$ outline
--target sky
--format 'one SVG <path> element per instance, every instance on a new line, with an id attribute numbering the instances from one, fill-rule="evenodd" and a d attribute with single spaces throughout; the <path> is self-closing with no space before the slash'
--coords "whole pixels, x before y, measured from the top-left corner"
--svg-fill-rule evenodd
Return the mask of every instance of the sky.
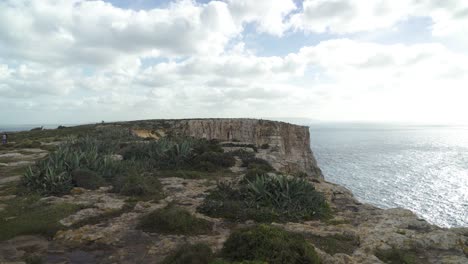
<path id="1" fill-rule="evenodd" d="M 448 124 L 468 124 L 468 1 L 462 0 L 295 0 L 234 0 L 212 1 L 113 0 L 103 1 L 68 0 L 0 0 L 0 124 L 65 124 L 138 119 L 216 117 L 286 118 L 293 117 L 324 121 L 394 122 Z"/>

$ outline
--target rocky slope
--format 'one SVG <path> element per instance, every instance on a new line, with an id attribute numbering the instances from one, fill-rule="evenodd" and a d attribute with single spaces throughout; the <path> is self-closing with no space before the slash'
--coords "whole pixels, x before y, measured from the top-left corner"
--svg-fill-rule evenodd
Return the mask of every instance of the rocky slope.
<path id="1" fill-rule="evenodd" d="M 185 120 L 143 121 L 111 124 L 127 127 L 145 136 L 158 137 L 173 133 L 226 141 L 225 150 L 229 151 L 241 148 L 251 151 L 254 147 L 258 149 L 257 156 L 268 159 L 276 168 L 285 172 L 304 170 L 309 174 L 308 180 L 320 191 L 324 193 L 333 211 L 333 219 L 325 221 L 311 221 L 299 223 L 272 223 L 290 231 L 300 233 L 315 246 L 323 263 L 393 263 L 383 261 L 382 254 L 390 252 L 411 263 L 441 263 L 468 264 L 468 228 L 446 229 L 431 225 L 408 210 L 402 209 L 384 210 L 358 202 L 349 190 L 324 180 L 310 150 L 308 128 L 278 122 L 244 119 L 204 119 L 200 120 Z M 161 263 L 165 256 L 182 243 L 204 242 L 217 252 L 233 229 L 256 224 L 252 221 L 235 223 L 219 218 L 213 218 L 197 213 L 196 209 L 206 197 L 208 191 L 216 186 L 217 181 L 238 181 L 245 172 L 238 162 L 231 170 L 234 176 L 211 179 L 185 179 L 170 177 L 161 179 L 166 197 L 159 201 L 130 201 L 125 197 L 109 192 L 109 188 L 101 188 L 94 191 L 76 188 L 67 196 L 41 198 L 44 203 L 67 203 L 83 205 L 82 209 L 60 221 L 67 229 L 56 233 L 53 240 L 47 240 L 39 236 L 19 236 L 0 243 L 0 263 L 17 263 L 30 254 L 42 255 L 47 263 Z M 186 209 L 195 215 L 213 223 L 213 230 L 209 234 L 190 236 L 147 233 L 135 228 L 141 216 L 155 209 L 163 207 L 170 203 Z M 7 166 L 23 160 L 15 151 L 1 153 L 11 158 L 16 155 L 17 159 L 8 160 Z M 14 180 L 13 175 L 0 175 L 0 185 Z M 43 156 L 31 153 L 26 160 L 30 161 Z M 12 197 L 1 196 L 0 201 Z M 268 148 L 262 146 L 268 143 Z"/>

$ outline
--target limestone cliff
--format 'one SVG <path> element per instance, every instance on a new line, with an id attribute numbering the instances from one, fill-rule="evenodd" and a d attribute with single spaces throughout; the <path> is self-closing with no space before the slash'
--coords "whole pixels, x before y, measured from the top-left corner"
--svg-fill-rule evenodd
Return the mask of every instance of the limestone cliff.
<path id="1" fill-rule="evenodd" d="M 163 134 L 174 134 L 194 137 L 197 138 L 216 139 L 222 141 L 235 142 L 254 145 L 257 152 L 257 156 L 270 162 L 275 169 L 288 173 L 303 172 L 310 176 L 317 178 L 323 178 L 322 174 L 317 164 L 310 147 L 310 137 L 308 127 L 273 121 L 254 119 L 184 119 L 180 120 L 151 120 L 131 122 L 133 128 L 140 133 L 147 135 L 148 133 L 141 132 L 141 128 L 152 132 L 155 136 Z"/>

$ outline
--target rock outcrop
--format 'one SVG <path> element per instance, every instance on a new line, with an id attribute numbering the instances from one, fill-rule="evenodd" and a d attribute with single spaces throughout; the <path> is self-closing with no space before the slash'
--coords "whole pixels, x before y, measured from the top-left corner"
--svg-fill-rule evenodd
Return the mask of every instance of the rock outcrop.
<path id="1" fill-rule="evenodd" d="M 161 135 L 172 134 L 223 141 L 243 143 L 245 145 L 253 145 L 256 149 L 259 157 L 269 161 L 275 169 L 288 173 L 304 172 L 308 175 L 317 178 L 323 178 L 322 174 L 317 165 L 316 161 L 310 148 L 310 137 L 308 127 L 273 121 L 254 119 L 184 119 L 180 120 L 153 120 L 137 121 L 121 124 L 131 124 L 133 130 L 139 133 L 135 134 L 156 138 Z"/>

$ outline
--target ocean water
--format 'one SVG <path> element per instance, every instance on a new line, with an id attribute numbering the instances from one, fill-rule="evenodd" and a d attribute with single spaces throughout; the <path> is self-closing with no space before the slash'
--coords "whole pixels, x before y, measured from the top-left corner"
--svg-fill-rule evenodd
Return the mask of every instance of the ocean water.
<path id="1" fill-rule="evenodd" d="M 27 131 L 31 129 L 43 126 L 46 129 L 53 129 L 57 128 L 60 124 L 51 124 L 41 125 L 35 124 L 37 125 L 32 124 L 16 125 L 4 124 L 0 124 L 0 133 L 6 132 L 10 132 Z M 70 125 L 66 124 L 66 126 L 72 126 Z"/>
<path id="2" fill-rule="evenodd" d="M 468 127 L 422 126 L 342 125 L 322 125 L 310 125 L 311 141 L 311 147 L 325 176 L 326 180 L 346 187 L 351 190 L 360 201 L 372 204 L 382 208 L 402 207 L 411 210 L 431 223 L 443 227 L 468 227 Z"/>

